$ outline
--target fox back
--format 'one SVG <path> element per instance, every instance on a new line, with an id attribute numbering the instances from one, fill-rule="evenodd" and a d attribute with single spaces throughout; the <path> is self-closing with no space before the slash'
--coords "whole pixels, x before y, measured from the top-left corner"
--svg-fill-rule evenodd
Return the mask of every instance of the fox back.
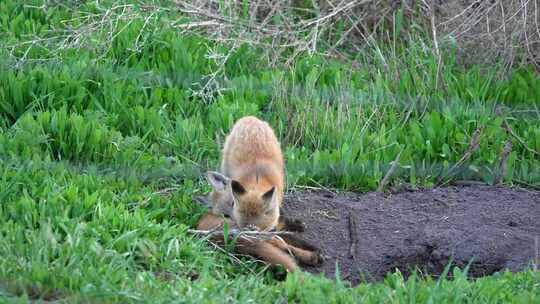
<path id="1" fill-rule="evenodd" d="M 284 183 L 284 161 L 279 142 L 269 124 L 252 116 L 246 116 L 237 121 L 225 141 L 221 166 L 221 174 L 210 172 L 207 177 L 214 189 L 209 198 L 213 201 L 213 213 L 230 215 L 240 227 L 254 226 L 261 230 L 270 230 L 276 227 L 280 213 L 280 207 L 283 199 Z"/>

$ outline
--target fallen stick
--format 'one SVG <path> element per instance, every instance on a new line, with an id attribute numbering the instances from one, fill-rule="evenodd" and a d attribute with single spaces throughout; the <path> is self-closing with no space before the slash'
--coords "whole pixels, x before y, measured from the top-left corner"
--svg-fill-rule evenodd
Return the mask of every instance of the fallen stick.
<path id="1" fill-rule="evenodd" d="M 533 265 L 533 269 L 535 272 L 538 271 L 538 267 L 540 259 L 539 258 L 539 245 L 538 236 L 535 236 L 535 256 Z"/>
<path id="2" fill-rule="evenodd" d="M 510 126 L 505 119 L 502 124 L 502 128 L 506 130 L 505 131 L 516 139 L 525 149 L 531 153 L 536 154 L 534 155 L 540 156 L 540 152 L 537 151 L 529 147 L 524 140 L 517 135 Z"/>
<path id="3" fill-rule="evenodd" d="M 381 181 L 379 185 L 377 190 L 378 192 L 382 192 L 383 191 L 385 186 L 388 182 L 390 178 L 394 173 L 399 163 L 401 154 L 403 152 L 403 148 L 397 155 L 390 168 L 387 172 L 383 179 Z"/>
<path id="4" fill-rule="evenodd" d="M 486 183 L 481 181 L 469 180 L 457 180 L 450 182 L 451 185 L 462 186 L 482 186 L 489 185 Z"/>
<path id="5" fill-rule="evenodd" d="M 501 152 L 499 167 L 494 183 L 496 185 L 500 185 L 506 175 L 507 169 L 507 161 L 508 157 L 512 150 L 512 144 L 511 140 L 507 140 Z"/>
<path id="6" fill-rule="evenodd" d="M 441 186 L 449 182 L 443 182 L 443 180 L 452 175 L 457 168 L 465 163 L 479 147 L 480 137 L 483 127 L 480 127 L 475 130 L 471 138 L 468 148 L 464 154 L 457 163 L 456 163 L 449 169 L 447 174 L 444 176 L 441 174 L 437 181 L 437 186 Z"/>
<path id="7" fill-rule="evenodd" d="M 356 257 L 356 246 L 358 241 L 356 220 L 353 214 L 349 212 L 349 225 L 350 243 L 350 247 L 349 251 L 350 257 L 352 257 L 355 261 Z"/>

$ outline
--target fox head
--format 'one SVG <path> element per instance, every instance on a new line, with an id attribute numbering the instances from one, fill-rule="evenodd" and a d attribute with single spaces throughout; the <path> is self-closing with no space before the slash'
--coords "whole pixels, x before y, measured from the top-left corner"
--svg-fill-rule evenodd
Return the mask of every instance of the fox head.
<path id="1" fill-rule="evenodd" d="M 238 181 L 229 178 L 217 172 L 208 172 L 207 177 L 214 190 L 210 196 L 215 208 L 222 210 L 225 205 L 224 209 L 228 209 L 229 214 L 235 221 L 239 227 L 253 226 L 260 230 L 271 230 L 276 226 L 279 216 L 279 204 L 275 186 L 268 189 L 261 190 L 257 189 L 247 189 Z M 217 206 L 219 204 L 223 205 Z"/>

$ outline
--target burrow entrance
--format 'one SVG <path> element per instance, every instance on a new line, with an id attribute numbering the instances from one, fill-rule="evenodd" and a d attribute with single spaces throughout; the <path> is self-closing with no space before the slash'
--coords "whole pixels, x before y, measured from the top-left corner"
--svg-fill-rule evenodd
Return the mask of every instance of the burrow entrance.
<path id="1" fill-rule="evenodd" d="M 469 186 L 465 187 L 450 187 L 386 195 L 378 193 L 357 194 L 353 193 L 332 193 L 328 191 L 296 192 L 287 195 L 283 207 L 283 214 L 303 220 L 307 230 L 299 236 L 320 248 L 327 259 L 321 268 L 304 268 L 313 273 L 323 273 L 330 278 L 335 278 L 336 263 L 342 278 L 356 284 L 362 281 L 375 281 L 383 279 L 386 274 L 398 269 L 407 277 L 415 267 L 425 274 L 439 276 L 449 262 L 462 268 L 469 265 L 469 275 L 473 277 L 485 276 L 503 270 L 519 271 L 538 264 L 540 240 L 540 193 L 528 190 L 486 186 Z"/>

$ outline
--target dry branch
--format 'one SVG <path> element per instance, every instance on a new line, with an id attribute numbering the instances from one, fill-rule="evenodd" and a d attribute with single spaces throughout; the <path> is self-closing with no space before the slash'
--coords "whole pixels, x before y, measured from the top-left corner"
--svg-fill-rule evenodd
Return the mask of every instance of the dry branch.
<path id="1" fill-rule="evenodd" d="M 298 1 L 255 0 L 247 2 L 207 0 L 184 1 L 178 0 L 157 4 L 153 1 L 142 0 L 137 4 L 97 5 L 96 11 L 85 11 L 78 6 L 64 6 L 74 13 L 61 22 L 63 27 L 25 38 L 17 45 L 6 46 L 12 58 L 19 61 L 60 59 L 59 53 L 65 49 L 91 48 L 102 54 L 106 53 L 119 33 L 136 20 L 144 22 L 132 49 L 141 50 L 145 42 L 144 34 L 168 26 L 189 34 L 201 34 L 214 41 L 230 43 L 243 43 L 263 47 L 267 53 L 265 57 L 271 64 L 277 63 L 284 51 L 292 51 L 286 58 L 290 64 L 300 54 L 319 54 L 336 58 L 352 59 L 363 49 L 377 49 L 379 40 L 399 39 L 421 27 L 433 38 L 433 52 L 439 59 L 439 69 L 445 68 L 442 64 L 443 50 L 451 40 L 458 48 L 458 55 L 492 63 L 503 59 L 507 67 L 516 62 L 536 65 L 540 70 L 540 28 L 538 0 L 497 0 L 489 1 L 467 0 L 438 1 L 324 0 L 315 0 L 299 5 Z M 49 52 L 48 58 L 28 58 L 30 48 L 46 48 Z M 401 24 L 399 37 L 392 37 L 398 11 L 403 16 Z M 188 17 L 170 21 L 159 17 L 174 11 Z M 25 5 L 26 9 L 47 11 L 55 6 L 45 4 L 40 6 Z M 481 47 L 484 52 L 476 52 Z"/>
<path id="2" fill-rule="evenodd" d="M 535 255 L 533 265 L 533 269 L 535 272 L 538 271 L 538 267 L 540 264 L 540 259 L 539 242 L 539 237 L 537 236 L 535 236 L 534 249 L 535 247 Z"/>
<path id="3" fill-rule="evenodd" d="M 390 168 L 384 177 L 381 181 L 378 187 L 377 191 L 382 192 L 384 189 L 390 178 L 394 173 L 399 163 L 401 154 L 403 150 L 403 148 L 397 155 Z"/>
<path id="4" fill-rule="evenodd" d="M 507 169 L 507 160 L 512 150 L 512 144 L 511 140 L 507 140 L 501 152 L 499 167 L 496 178 L 495 179 L 494 184 L 497 185 L 501 184 L 501 183 L 506 175 Z"/>
<path id="5" fill-rule="evenodd" d="M 357 229 L 356 219 L 353 213 L 349 213 L 349 227 L 348 225 L 350 236 L 350 247 L 349 252 L 350 256 L 354 259 L 356 259 L 356 253 L 358 240 Z"/>
<path id="6" fill-rule="evenodd" d="M 459 161 L 452 166 L 448 171 L 448 173 L 444 176 L 442 175 L 438 178 L 437 185 L 440 186 L 444 184 L 443 181 L 446 177 L 451 176 L 457 168 L 464 164 L 472 155 L 479 148 L 480 136 L 483 128 L 481 127 L 476 129 L 471 137 L 471 139 L 468 147 L 466 151 Z"/>
<path id="7" fill-rule="evenodd" d="M 515 138 L 526 150 L 535 155 L 540 156 L 540 152 L 537 151 L 529 147 L 524 140 L 517 135 L 510 126 L 505 119 L 502 124 L 502 128 L 506 130 L 506 132 Z"/>

